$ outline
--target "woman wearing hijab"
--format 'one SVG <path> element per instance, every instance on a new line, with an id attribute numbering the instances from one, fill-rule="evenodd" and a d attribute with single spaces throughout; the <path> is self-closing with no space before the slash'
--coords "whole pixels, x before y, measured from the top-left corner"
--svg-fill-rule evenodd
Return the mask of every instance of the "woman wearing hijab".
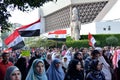
<path id="1" fill-rule="evenodd" d="M 15 66 L 9 66 L 11 67 L 7 68 L 6 74 L 4 78 L 4 80 L 21 80 L 21 73 L 19 69 Z"/>
<path id="2" fill-rule="evenodd" d="M 26 78 L 26 80 L 48 80 L 45 72 L 45 68 L 43 60 L 39 59 L 35 59 L 33 62 L 31 67 Z"/>
<path id="3" fill-rule="evenodd" d="M 91 71 L 87 74 L 86 79 L 87 80 L 106 80 L 105 77 L 104 73 L 100 70 L 102 70 L 102 63 L 101 63 L 97 60 L 93 60 L 90 65 L 91 69 Z"/>
<path id="4" fill-rule="evenodd" d="M 25 57 L 20 57 L 15 64 L 15 67 L 16 65 L 19 69 L 22 75 L 22 80 L 25 80 L 27 73 L 27 68 L 26 67 L 27 63 L 25 62 L 27 62 Z M 21 64 L 22 64 L 22 65 L 21 66 Z"/>
<path id="5" fill-rule="evenodd" d="M 46 60 L 50 65 L 52 61 L 52 54 L 50 53 L 48 53 L 46 57 Z"/>
<path id="6" fill-rule="evenodd" d="M 83 56 L 81 52 L 76 52 L 74 55 L 74 59 L 76 59 L 80 61 L 81 65 L 81 71 L 83 74 L 84 76 L 84 68 L 83 64 L 84 66 Z"/>
<path id="7" fill-rule="evenodd" d="M 64 56 L 62 60 L 62 67 L 65 73 L 67 72 L 68 64 L 69 64 L 68 60 L 66 56 Z"/>
<path id="8" fill-rule="evenodd" d="M 74 55 L 74 59 L 76 59 L 80 61 L 82 69 L 84 67 L 83 64 L 84 64 L 83 57 L 83 56 L 81 52 L 76 52 Z"/>
<path id="9" fill-rule="evenodd" d="M 60 59 L 56 58 L 52 61 L 52 62 L 48 69 L 46 73 L 48 78 L 48 80 L 64 80 L 64 71 L 63 71 Z"/>
<path id="10" fill-rule="evenodd" d="M 84 80 L 84 76 L 81 70 L 81 64 L 79 60 L 74 59 L 72 60 L 71 60 L 68 66 L 68 70 L 65 76 L 64 80 Z"/>

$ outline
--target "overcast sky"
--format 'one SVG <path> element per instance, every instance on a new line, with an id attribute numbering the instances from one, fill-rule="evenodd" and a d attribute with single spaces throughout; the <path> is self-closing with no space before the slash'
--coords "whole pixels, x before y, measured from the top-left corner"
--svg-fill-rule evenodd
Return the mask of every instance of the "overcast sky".
<path id="1" fill-rule="evenodd" d="M 26 25 L 31 23 L 34 22 L 39 19 L 38 9 L 36 9 L 30 12 L 23 12 L 19 10 L 14 10 L 16 11 L 11 12 L 12 17 L 9 18 L 9 21 L 12 23 L 19 23 L 23 25 Z"/>

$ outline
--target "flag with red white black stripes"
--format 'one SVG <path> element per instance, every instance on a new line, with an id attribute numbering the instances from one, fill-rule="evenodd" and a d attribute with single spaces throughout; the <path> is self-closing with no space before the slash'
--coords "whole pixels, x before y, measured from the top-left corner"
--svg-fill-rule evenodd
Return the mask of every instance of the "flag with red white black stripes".
<path id="1" fill-rule="evenodd" d="M 16 50 L 24 47 L 25 45 L 25 44 L 22 37 L 20 36 L 18 31 L 16 30 L 4 40 L 4 43 L 9 47 L 7 48 L 12 48 L 12 50 Z"/>

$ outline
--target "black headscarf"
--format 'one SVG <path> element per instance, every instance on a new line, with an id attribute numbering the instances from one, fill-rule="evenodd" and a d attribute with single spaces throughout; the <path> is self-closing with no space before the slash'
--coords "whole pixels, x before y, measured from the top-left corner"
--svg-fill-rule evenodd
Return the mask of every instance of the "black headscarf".
<path id="1" fill-rule="evenodd" d="M 82 55 L 80 52 L 76 52 L 74 55 L 74 59 L 81 60 L 79 59 L 78 58 L 77 56 L 80 55 L 78 54 Z"/>
<path id="2" fill-rule="evenodd" d="M 27 71 L 26 64 L 27 66 L 26 62 L 26 58 L 24 57 L 20 57 L 22 58 L 19 58 L 15 64 L 15 67 L 16 65 L 19 69 L 22 75 L 22 80 L 25 80 L 27 73 L 26 69 Z"/>
<path id="3" fill-rule="evenodd" d="M 72 76 L 73 74 L 73 76 L 77 74 L 79 72 L 76 68 L 76 64 L 77 66 L 78 62 L 80 62 L 80 61 L 76 59 L 72 59 L 74 60 L 71 60 L 68 66 L 68 72 L 66 73 L 68 73 Z"/>

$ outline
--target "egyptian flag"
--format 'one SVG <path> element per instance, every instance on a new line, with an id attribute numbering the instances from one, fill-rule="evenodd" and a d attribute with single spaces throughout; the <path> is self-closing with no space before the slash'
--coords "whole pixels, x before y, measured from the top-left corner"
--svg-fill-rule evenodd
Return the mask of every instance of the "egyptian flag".
<path id="1" fill-rule="evenodd" d="M 30 24 L 23 26 L 21 26 L 21 27 L 16 30 L 18 30 L 20 35 L 23 37 L 29 37 L 40 36 L 40 25 L 41 25 L 40 21 L 41 23 L 40 19 Z"/>
<path id="2" fill-rule="evenodd" d="M 62 41 L 66 40 L 67 31 L 65 30 L 55 30 L 57 31 L 49 32 L 48 35 L 48 39 L 53 40 L 61 40 L 59 41 L 63 40 Z"/>
<path id="3" fill-rule="evenodd" d="M 93 47 L 95 47 L 95 45 L 96 41 L 94 37 L 89 33 L 88 35 L 89 45 Z"/>
<path id="4" fill-rule="evenodd" d="M 5 39 L 4 42 L 8 47 L 8 48 L 12 48 L 12 50 L 16 50 L 24 47 L 25 45 L 22 37 L 20 36 L 18 31 L 16 29 L 12 34 Z"/>

